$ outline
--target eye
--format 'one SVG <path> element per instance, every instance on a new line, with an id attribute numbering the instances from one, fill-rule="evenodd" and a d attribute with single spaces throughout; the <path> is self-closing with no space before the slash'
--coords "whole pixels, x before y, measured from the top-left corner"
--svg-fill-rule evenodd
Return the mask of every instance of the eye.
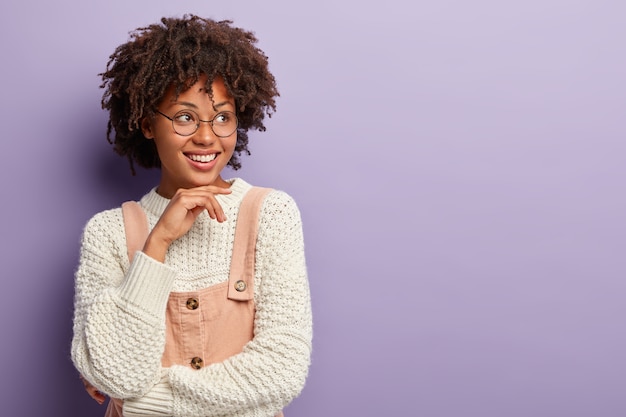
<path id="1" fill-rule="evenodd" d="M 219 113 L 213 118 L 214 123 L 221 124 L 227 124 L 232 122 L 233 116 L 230 112 L 221 112 L 223 113 Z"/>
<path id="2" fill-rule="evenodd" d="M 197 124 L 197 120 L 198 118 L 193 112 L 187 111 L 182 111 L 177 113 L 176 113 L 174 117 L 174 122 L 179 125 L 188 125 Z"/>

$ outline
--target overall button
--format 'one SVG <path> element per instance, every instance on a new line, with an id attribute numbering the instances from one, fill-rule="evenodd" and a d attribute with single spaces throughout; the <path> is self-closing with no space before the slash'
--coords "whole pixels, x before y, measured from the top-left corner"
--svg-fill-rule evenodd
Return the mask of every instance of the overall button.
<path id="1" fill-rule="evenodd" d="M 246 284 L 243 280 L 239 280 L 234 284 L 234 288 L 239 292 L 242 292 L 246 290 L 247 285 Z"/>
<path id="2" fill-rule="evenodd" d="M 190 363 L 193 368 L 196 369 L 201 369 L 203 366 L 203 359 L 199 357 L 193 357 Z"/>
<path id="3" fill-rule="evenodd" d="M 186 302 L 186 306 L 188 309 L 193 310 L 197 309 L 199 305 L 199 300 L 196 298 L 189 298 Z"/>

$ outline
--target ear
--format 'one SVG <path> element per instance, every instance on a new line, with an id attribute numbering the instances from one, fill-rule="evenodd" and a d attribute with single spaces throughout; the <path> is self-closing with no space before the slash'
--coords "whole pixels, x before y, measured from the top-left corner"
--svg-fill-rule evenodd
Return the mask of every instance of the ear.
<path id="1" fill-rule="evenodd" d="M 141 121 L 141 129 L 143 134 L 146 139 L 153 139 L 154 137 L 151 120 L 152 119 L 148 117 L 144 117 Z"/>

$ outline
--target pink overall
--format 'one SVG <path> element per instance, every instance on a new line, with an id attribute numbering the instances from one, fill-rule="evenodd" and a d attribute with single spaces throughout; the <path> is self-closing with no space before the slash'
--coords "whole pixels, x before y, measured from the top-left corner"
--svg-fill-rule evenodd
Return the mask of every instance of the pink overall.
<path id="1" fill-rule="evenodd" d="M 188 292 L 172 292 L 169 297 L 166 312 L 166 337 L 164 353 L 162 357 L 162 366 L 185 365 L 198 370 L 205 366 L 222 361 L 242 351 L 244 346 L 253 338 L 253 331 L 255 311 L 254 298 L 254 283 L 255 249 L 259 211 L 263 199 L 270 189 L 254 187 L 245 194 L 237 219 L 229 280 L 198 291 Z M 129 260 L 137 250 L 142 248 L 148 233 L 148 227 L 144 212 L 136 202 L 127 202 L 122 204 Z M 122 400 L 112 398 L 108 405 L 105 417 L 122 417 Z M 276 417 L 283 417 L 282 411 Z"/>

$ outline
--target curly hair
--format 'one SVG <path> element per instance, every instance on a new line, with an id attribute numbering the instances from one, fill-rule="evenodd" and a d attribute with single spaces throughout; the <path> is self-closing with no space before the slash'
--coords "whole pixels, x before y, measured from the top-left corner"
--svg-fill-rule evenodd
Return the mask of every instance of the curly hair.
<path id="1" fill-rule="evenodd" d="M 161 164 L 154 141 L 145 138 L 141 129 L 141 120 L 147 117 L 154 117 L 156 108 L 169 88 L 173 86 L 177 96 L 196 83 L 202 75 L 207 76 L 206 90 L 212 95 L 211 85 L 216 77 L 221 77 L 229 94 L 235 99 L 238 120 L 237 141 L 233 155 L 228 164 L 235 170 L 241 167 L 239 157 L 243 151 L 249 155 L 247 130 L 266 131 L 263 122 L 266 114 L 269 118 L 276 109 L 275 97 L 279 96 L 274 76 L 270 73 L 266 54 L 255 46 L 257 39 L 253 33 L 233 26 L 231 20 L 217 21 L 192 15 L 186 15 L 181 18 L 162 18 L 160 23 L 137 29 L 130 33 L 130 41 L 119 46 L 109 58 L 105 72 L 99 74 L 103 81 L 100 87 L 105 89 L 102 100 L 102 108 L 108 110 L 107 139 L 117 153 L 128 158 L 132 174 L 135 175 L 134 162 L 145 168 L 159 168 Z"/>

